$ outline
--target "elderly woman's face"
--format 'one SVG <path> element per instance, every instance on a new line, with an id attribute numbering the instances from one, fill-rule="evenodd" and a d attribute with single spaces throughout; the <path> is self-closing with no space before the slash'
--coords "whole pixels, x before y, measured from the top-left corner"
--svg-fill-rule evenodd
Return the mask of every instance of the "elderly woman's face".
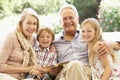
<path id="1" fill-rule="evenodd" d="M 35 31 L 36 33 L 37 27 L 37 23 L 38 25 L 37 18 L 36 17 L 31 15 L 27 15 L 23 21 L 21 26 L 22 30 L 23 33 L 26 38 L 28 38 L 32 36 Z"/>

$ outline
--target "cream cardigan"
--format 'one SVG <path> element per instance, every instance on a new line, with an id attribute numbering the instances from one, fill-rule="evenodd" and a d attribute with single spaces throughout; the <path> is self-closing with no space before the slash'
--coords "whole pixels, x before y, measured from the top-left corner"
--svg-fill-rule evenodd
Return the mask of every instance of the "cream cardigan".
<path id="1" fill-rule="evenodd" d="M 17 39 L 15 32 L 14 33 L 10 33 L 7 37 L 3 44 L 2 49 L 0 49 L 0 74 L 2 71 L 3 73 L 6 68 L 7 66 L 8 65 L 21 67 L 22 65 L 23 60 L 24 56 L 23 52 L 24 54 L 24 52 L 21 48 L 21 47 Z M 8 74 L 18 79 L 20 79 L 21 75 L 20 73 L 16 74 Z"/>

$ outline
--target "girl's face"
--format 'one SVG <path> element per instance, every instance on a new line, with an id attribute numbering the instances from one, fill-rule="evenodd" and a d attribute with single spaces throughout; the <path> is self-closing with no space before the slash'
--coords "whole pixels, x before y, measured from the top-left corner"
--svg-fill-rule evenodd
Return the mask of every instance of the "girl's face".
<path id="1" fill-rule="evenodd" d="M 51 34 L 46 31 L 42 31 L 39 36 L 39 41 L 38 39 L 40 47 L 43 49 L 49 47 L 51 44 L 53 39 Z"/>
<path id="2" fill-rule="evenodd" d="M 23 21 L 21 27 L 23 33 L 26 38 L 30 38 L 35 31 L 36 33 L 37 27 L 37 23 L 38 25 L 37 18 L 31 15 L 27 15 Z"/>
<path id="3" fill-rule="evenodd" d="M 95 30 L 89 23 L 87 24 L 82 26 L 81 30 L 82 32 L 82 37 L 85 41 L 89 43 L 92 42 L 95 37 Z"/>

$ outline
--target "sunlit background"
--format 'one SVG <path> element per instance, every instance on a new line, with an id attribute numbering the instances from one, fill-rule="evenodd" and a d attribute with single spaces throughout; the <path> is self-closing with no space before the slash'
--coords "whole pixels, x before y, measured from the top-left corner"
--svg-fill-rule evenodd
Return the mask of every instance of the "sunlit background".
<path id="1" fill-rule="evenodd" d="M 60 27 L 58 12 L 60 8 L 63 4 L 68 3 L 75 5 L 78 11 L 80 18 L 80 24 L 85 18 L 92 17 L 97 18 L 100 22 L 102 29 L 103 33 L 103 37 L 107 40 L 109 41 L 109 40 L 113 41 L 118 40 L 120 41 L 120 6 L 120 0 L 0 0 L 0 45 L 1 45 L 5 38 L 8 33 L 12 31 L 16 28 L 16 24 L 19 18 L 19 14 L 21 13 L 23 9 L 27 7 L 31 7 L 37 11 L 39 15 L 40 19 L 40 25 L 45 25 L 54 29 L 54 30 L 56 34 L 60 32 L 62 29 L 61 25 Z"/>

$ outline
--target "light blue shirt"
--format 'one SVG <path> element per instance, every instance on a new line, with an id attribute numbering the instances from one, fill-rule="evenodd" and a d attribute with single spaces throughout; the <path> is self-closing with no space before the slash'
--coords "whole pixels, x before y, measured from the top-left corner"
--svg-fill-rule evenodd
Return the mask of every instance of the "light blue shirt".
<path id="1" fill-rule="evenodd" d="M 81 39 L 80 32 L 81 31 L 76 31 L 76 33 L 74 39 L 71 41 L 66 41 L 63 36 L 63 32 L 62 34 L 58 34 L 55 36 L 55 40 L 54 43 L 53 43 L 58 52 L 58 62 L 63 62 L 67 61 L 76 60 L 80 61 L 84 64 L 88 64 L 88 50 L 87 43 Z"/>

